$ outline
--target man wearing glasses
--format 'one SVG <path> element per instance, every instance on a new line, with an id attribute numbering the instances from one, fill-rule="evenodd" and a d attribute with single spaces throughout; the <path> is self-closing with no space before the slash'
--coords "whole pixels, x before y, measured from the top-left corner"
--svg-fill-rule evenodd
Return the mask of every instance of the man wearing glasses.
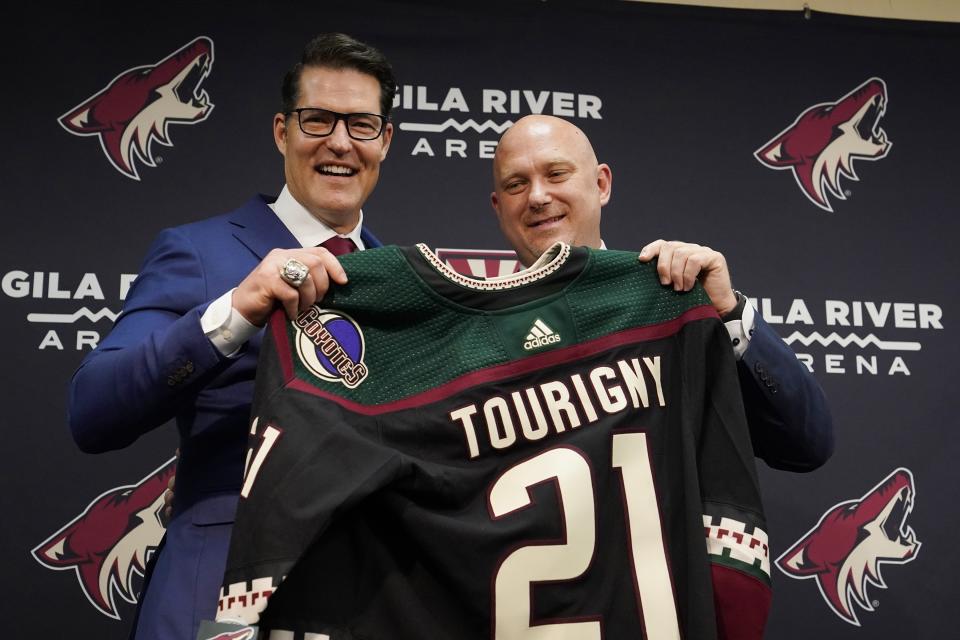
<path id="1" fill-rule="evenodd" d="M 163 231 L 151 247 L 112 332 L 84 360 L 70 384 L 70 427 L 81 450 L 97 453 L 124 447 L 173 417 L 181 434 L 175 510 L 142 593 L 133 635 L 139 640 L 194 640 L 200 619 L 213 619 L 242 475 L 261 326 L 278 304 L 292 317 L 323 295 L 330 281 L 345 283 L 346 277 L 334 255 L 381 245 L 363 225 L 362 206 L 374 188 L 393 135 L 388 119 L 396 84 L 390 65 L 380 51 L 342 34 L 323 34 L 306 45 L 301 61 L 286 74 L 282 88 L 283 110 L 273 118 L 274 139 L 283 158 L 286 186 L 272 204 L 259 195 L 232 213 Z"/>

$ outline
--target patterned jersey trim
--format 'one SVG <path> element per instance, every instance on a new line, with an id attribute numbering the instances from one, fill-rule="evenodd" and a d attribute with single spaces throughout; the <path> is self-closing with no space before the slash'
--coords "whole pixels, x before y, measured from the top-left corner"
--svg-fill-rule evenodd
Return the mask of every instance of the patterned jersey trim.
<path id="1" fill-rule="evenodd" d="M 422 255 L 438 273 L 455 284 L 471 289 L 483 291 L 491 291 L 518 288 L 543 279 L 555 272 L 564 264 L 571 254 L 570 246 L 563 243 L 558 243 L 552 247 L 536 262 L 529 268 L 514 274 L 485 279 L 481 280 L 464 276 L 453 270 L 444 263 L 422 242 L 415 245 Z"/>

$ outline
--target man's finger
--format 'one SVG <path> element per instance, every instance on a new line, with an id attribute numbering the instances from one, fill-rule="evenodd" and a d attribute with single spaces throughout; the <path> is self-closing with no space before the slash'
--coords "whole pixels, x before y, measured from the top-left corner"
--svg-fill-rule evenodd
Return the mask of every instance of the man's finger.
<path id="1" fill-rule="evenodd" d="M 682 290 L 687 291 L 691 290 L 703 269 L 705 255 L 701 250 L 692 254 L 687 260 L 682 276 L 683 286 Z"/>
<path id="2" fill-rule="evenodd" d="M 311 269 L 311 274 L 314 288 L 311 293 L 313 297 L 308 304 L 312 304 L 323 299 L 330 287 L 331 275 L 327 268 L 327 264 L 322 262 Z M 339 264 L 334 257 L 332 258 L 335 263 Z M 344 273 L 341 268 L 339 273 Z"/>
<path id="3" fill-rule="evenodd" d="M 299 314 L 298 308 L 299 304 L 299 295 L 298 290 L 282 280 L 276 287 L 274 294 L 274 298 L 280 302 L 290 320 L 295 320 Z"/>
<path id="4" fill-rule="evenodd" d="M 311 247 L 304 250 L 317 257 L 323 265 L 326 272 L 332 281 L 342 285 L 348 283 L 347 275 L 337 257 L 324 248 L 320 247 Z"/>
<path id="5" fill-rule="evenodd" d="M 657 269 L 660 279 L 661 284 L 666 286 L 672 283 L 671 276 L 672 264 L 675 252 L 674 247 L 669 243 L 665 242 L 660 245 Z"/>
<path id="6" fill-rule="evenodd" d="M 640 252 L 639 259 L 642 262 L 648 262 L 660 254 L 661 248 L 665 241 L 662 239 L 658 239 L 642 247 Z"/>
<path id="7" fill-rule="evenodd" d="M 670 267 L 670 280 L 675 291 L 683 291 L 685 282 L 685 274 L 691 253 L 688 247 L 680 247 L 674 251 Z"/>
<path id="8" fill-rule="evenodd" d="M 317 300 L 317 293 L 316 280 L 313 276 L 312 270 L 298 288 L 298 312 L 303 312 Z"/>

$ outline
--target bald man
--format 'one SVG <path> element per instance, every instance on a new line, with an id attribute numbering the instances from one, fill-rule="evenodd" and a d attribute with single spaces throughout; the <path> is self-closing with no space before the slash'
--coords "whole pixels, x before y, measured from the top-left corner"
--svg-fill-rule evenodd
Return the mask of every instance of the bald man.
<path id="1" fill-rule="evenodd" d="M 796 358 L 793 352 L 733 287 L 724 255 L 707 247 L 683 242 L 656 240 L 643 248 L 639 257 L 646 262 L 658 257 L 657 269 L 661 283 L 678 291 L 689 291 L 699 278 L 730 333 L 755 453 L 773 468 L 795 471 L 810 471 L 824 464 L 833 452 L 832 419 L 824 393 L 807 369 Z M 601 210 L 610 200 L 612 189 L 612 170 L 599 161 L 586 135 L 574 124 L 553 116 L 531 115 L 522 118 L 502 135 L 493 162 L 494 190 L 490 198 L 502 231 L 524 265 L 529 265 L 556 241 L 573 245 L 603 248 L 600 231 Z"/>

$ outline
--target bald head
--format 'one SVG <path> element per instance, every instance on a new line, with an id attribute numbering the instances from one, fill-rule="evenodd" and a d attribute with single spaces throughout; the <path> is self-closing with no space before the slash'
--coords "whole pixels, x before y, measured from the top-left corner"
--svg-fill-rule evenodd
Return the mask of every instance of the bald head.
<path id="1" fill-rule="evenodd" d="M 555 242 L 562 241 L 576 246 L 600 247 L 600 210 L 609 200 L 612 178 L 609 166 L 598 163 L 596 155 L 586 135 L 572 123 L 553 116 L 531 115 L 520 119 L 503 134 L 496 150 L 493 165 L 494 190 L 491 200 L 502 231 L 525 265 L 529 265 Z"/>
<path id="2" fill-rule="evenodd" d="M 576 156 L 585 168 L 595 168 L 598 164 L 597 157 L 589 140 L 580 128 L 570 122 L 554 116 L 546 115 L 529 115 L 520 119 L 502 135 L 495 153 L 493 162 L 494 180 L 498 179 L 498 168 L 502 161 L 502 157 L 516 152 L 516 148 L 538 143 L 556 147 Z"/>

